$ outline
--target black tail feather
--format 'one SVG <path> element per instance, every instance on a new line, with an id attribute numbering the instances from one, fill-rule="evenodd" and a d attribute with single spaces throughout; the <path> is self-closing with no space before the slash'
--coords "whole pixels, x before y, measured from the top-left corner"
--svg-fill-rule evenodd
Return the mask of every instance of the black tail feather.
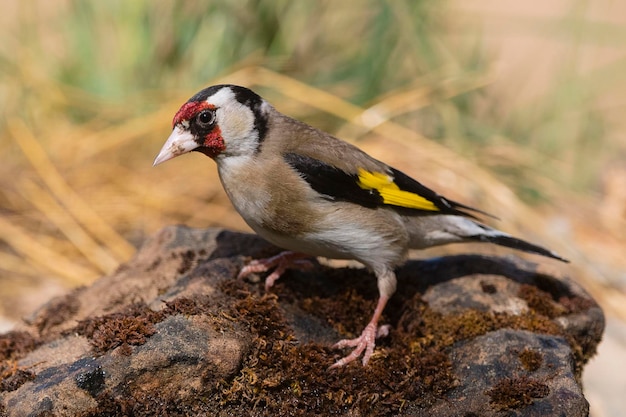
<path id="1" fill-rule="evenodd" d="M 446 199 L 446 201 L 453 207 L 451 208 L 459 212 L 455 214 L 457 214 L 472 218 L 476 220 L 480 219 L 473 214 L 468 212 L 469 211 L 476 213 L 478 213 L 496 220 L 500 220 L 498 217 L 482 210 L 469 206 L 459 203 L 455 201 Z"/>
<path id="2" fill-rule="evenodd" d="M 498 234 L 490 235 L 487 234 L 483 235 L 473 236 L 472 238 L 478 241 L 491 243 L 511 248 L 552 258 L 569 264 L 569 260 L 565 259 L 551 251 L 542 247 L 517 238 L 504 234 L 500 235 Z"/>

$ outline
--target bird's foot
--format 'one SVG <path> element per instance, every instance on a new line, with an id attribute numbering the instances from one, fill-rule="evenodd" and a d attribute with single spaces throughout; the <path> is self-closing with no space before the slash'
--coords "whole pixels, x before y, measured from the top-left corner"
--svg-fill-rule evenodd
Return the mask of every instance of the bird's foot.
<path id="1" fill-rule="evenodd" d="M 315 267 L 308 255 L 296 252 L 288 251 L 284 251 L 272 257 L 258 260 L 254 260 L 240 270 L 237 278 L 244 278 L 253 273 L 263 273 L 275 267 L 274 271 L 265 279 L 265 290 L 268 291 L 287 269 L 292 269 L 307 270 Z"/>
<path id="2" fill-rule="evenodd" d="M 354 350 L 347 356 L 341 359 L 331 366 L 329 369 L 342 367 L 356 359 L 363 354 L 362 362 L 364 367 L 368 363 L 374 351 L 376 338 L 388 336 L 390 327 L 389 325 L 385 325 L 378 327 L 378 323 L 382 315 L 382 313 L 389 299 L 389 295 L 381 295 L 378 301 L 372 318 L 359 337 L 352 339 L 345 339 L 340 341 L 332 347 L 337 348 L 354 347 Z"/>
<path id="3" fill-rule="evenodd" d="M 342 367 L 355 360 L 363 353 L 362 364 L 366 366 L 374 352 L 375 345 L 375 341 L 377 338 L 386 337 L 389 333 L 390 325 L 384 325 L 377 328 L 376 323 L 370 322 L 365 328 L 359 337 L 352 339 L 343 339 L 336 343 L 333 347 L 339 349 L 349 347 L 354 347 L 354 350 L 350 354 L 333 364 L 329 369 Z"/>

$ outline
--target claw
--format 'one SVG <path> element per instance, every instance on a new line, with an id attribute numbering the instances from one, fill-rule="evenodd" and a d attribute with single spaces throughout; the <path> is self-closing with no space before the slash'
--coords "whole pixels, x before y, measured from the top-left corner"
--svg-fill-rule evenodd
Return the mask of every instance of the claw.
<path id="1" fill-rule="evenodd" d="M 362 363 L 365 366 L 369 362 L 374 350 L 377 331 L 376 325 L 370 322 L 365 328 L 359 337 L 352 339 L 343 339 L 336 343 L 333 347 L 338 349 L 348 347 L 354 347 L 354 349 L 351 353 L 330 366 L 330 369 L 339 368 L 355 360 L 363 354 Z"/>
<path id="2" fill-rule="evenodd" d="M 238 279 L 244 278 L 253 273 L 260 273 L 265 272 L 275 267 L 275 270 L 265 279 L 265 288 L 267 292 L 287 269 L 293 269 L 306 270 L 314 267 L 314 263 L 309 259 L 302 259 L 308 256 L 304 254 L 290 251 L 284 251 L 272 257 L 264 259 L 254 260 L 242 268 L 238 275 Z"/>
<path id="3" fill-rule="evenodd" d="M 352 339 L 344 339 L 336 343 L 333 347 L 336 348 L 355 347 L 352 352 L 329 367 L 331 369 L 342 367 L 355 360 L 363 354 L 362 362 L 363 366 L 366 366 L 374 352 L 376 338 L 387 336 L 389 332 L 389 325 L 385 325 L 378 327 L 378 323 L 389 297 L 385 296 L 381 296 L 378 301 L 375 311 L 372 318 L 359 337 Z"/>

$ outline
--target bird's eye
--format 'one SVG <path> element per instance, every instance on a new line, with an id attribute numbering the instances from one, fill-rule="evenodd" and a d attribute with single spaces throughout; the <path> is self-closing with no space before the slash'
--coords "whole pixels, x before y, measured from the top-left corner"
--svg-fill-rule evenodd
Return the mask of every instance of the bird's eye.
<path id="1" fill-rule="evenodd" d="M 202 128 L 209 128 L 215 121 L 215 112 L 211 110 L 202 110 L 196 117 L 196 118 L 198 125 Z"/>

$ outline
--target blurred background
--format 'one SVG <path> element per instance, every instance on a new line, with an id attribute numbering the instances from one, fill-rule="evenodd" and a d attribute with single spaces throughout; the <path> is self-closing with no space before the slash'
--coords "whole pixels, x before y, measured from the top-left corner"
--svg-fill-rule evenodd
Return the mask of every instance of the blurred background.
<path id="1" fill-rule="evenodd" d="M 0 18 L 0 331 L 8 331 L 45 300 L 109 273 L 131 257 L 146 238 L 164 226 L 180 223 L 195 227 L 222 226 L 249 231 L 231 207 L 220 186 L 213 162 L 198 153 L 152 168 L 152 161 L 171 130 L 171 120 L 178 107 L 199 89 L 222 81 L 251 87 L 282 111 L 352 142 L 451 198 L 485 209 L 503 219 L 494 226 L 549 247 L 573 261 L 565 267 L 545 260 L 547 270 L 574 278 L 603 305 L 608 321 L 604 342 L 584 372 L 585 391 L 595 417 L 622 415 L 626 386 L 626 170 L 626 3 L 609 0 L 526 0 L 289 1 L 285 0 L 191 1 L 139 0 L 135 1 L 3 0 Z M 498 251 L 476 245 L 442 251 Z M 416 253 L 423 258 L 437 252 Z"/>

